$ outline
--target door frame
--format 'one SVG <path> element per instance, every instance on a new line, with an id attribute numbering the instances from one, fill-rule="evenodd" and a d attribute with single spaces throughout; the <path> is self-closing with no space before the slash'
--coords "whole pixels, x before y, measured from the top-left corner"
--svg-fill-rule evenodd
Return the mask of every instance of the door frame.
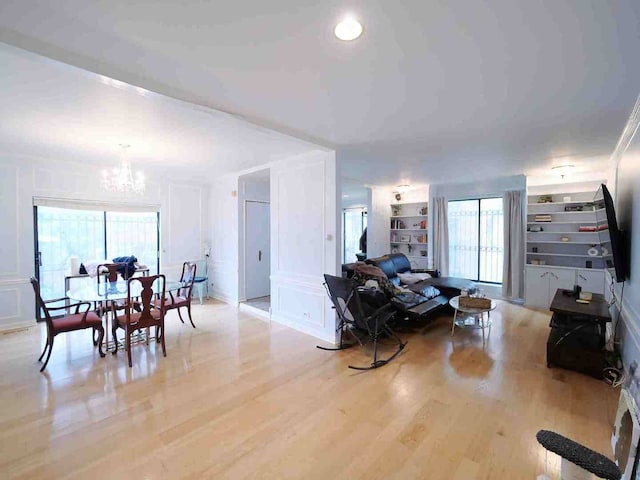
<path id="1" fill-rule="evenodd" d="M 245 198 L 243 206 L 243 215 L 244 219 L 243 232 L 243 278 L 244 282 L 243 295 L 244 299 L 240 301 L 247 301 L 247 266 L 248 262 L 247 245 L 247 225 L 248 221 L 247 214 L 247 203 L 254 203 L 265 204 L 269 206 L 269 216 L 270 214 L 269 230 L 270 250 L 271 248 L 271 201 L 255 200 L 246 200 Z M 271 293 L 271 282 L 269 278 L 269 296 Z"/>

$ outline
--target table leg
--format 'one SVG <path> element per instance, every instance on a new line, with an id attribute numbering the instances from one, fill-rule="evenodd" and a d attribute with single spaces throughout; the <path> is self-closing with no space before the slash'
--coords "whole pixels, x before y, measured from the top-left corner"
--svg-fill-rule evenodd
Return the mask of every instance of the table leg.
<path id="1" fill-rule="evenodd" d="M 483 343 L 483 349 L 485 345 L 485 328 L 484 315 L 482 312 L 480 315 L 481 329 L 482 329 Z"/>
<path id="2" fill-rule="evenodd" d="M 455 335 L 454 334 L 455 324 L 457 316 L 458 310 L 456 309 L 454 309 L 454 313 L 452 325 L 451 336 Z"/>

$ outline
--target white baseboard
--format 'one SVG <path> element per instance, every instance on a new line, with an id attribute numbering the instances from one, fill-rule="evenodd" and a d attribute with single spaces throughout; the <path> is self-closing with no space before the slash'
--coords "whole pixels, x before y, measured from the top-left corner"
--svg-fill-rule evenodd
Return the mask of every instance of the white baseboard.
<path id="1" fill-rule="evenodd" d="M 305 322 L 305 321 L 282 315 L 272 313 L 271 320 L 275 322 L 314 337 L 336 346 L 336 341 L 335 334 L 327 334 L 327 332 L 315 326 Z"/>
<path id="2" fill-rule="evenodd" d="M 4 334 L 35 327 L 37 326 L 35 319 L 31 321 L 26 321 L 10 323 L 6 324 L 0 324 L 0 333 Z"/>
<path id="3" fill-rule="evenodd" d="M 247 304 L 241 302 L 238 306 L 239 311 L 242 311 L 261 318 L 262 319 L 269 321 L 271 320 L 271 316 L 269 312 Z"/>
<path id="4" fill-rule="evenodd" d="M 239 301 L 235 298 L 230 297 L 222 292 L 215 290 L 214 290 L 210 292 L 210 297 L 220 301 L 231 305 L 238 306 Z"/>

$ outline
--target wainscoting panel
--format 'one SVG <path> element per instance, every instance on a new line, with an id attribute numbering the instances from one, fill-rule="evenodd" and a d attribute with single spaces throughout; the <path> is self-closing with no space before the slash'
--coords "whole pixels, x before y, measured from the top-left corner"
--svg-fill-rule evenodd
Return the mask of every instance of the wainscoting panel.
<path id="1" fill-rule="evenodd" d="M 19 219 L 18 210 L 19 206 L 18 189 L 18 171 L 17 167 L 6 164 L 0 164 L 0 226 L 0 243 L 2 254 L 2 259 L 0 262 L 0 277 L 18 275 L 18 266 L 19 258 L 20 240 L 18 237 L 19 227 L 18 223 Z"/>
<path id="2" fill-rule="evenodd" d="M 202 192 L 200 187 L 188 185 L 171 184 L 169 190 L 169 239 L 166 245 L 168 263 L 181 263 L 188 260 L 194 260 L 202 257 L 202 218 L 200 214 L 202 207 Z"/>

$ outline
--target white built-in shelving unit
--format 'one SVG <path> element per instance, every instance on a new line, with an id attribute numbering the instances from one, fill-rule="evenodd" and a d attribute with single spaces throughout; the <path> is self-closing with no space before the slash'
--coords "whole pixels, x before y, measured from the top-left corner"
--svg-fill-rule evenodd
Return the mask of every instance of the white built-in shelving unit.
<path id="1" fill-rule="evenodd" d="M 393 253 L 402 253 L 406 255 L 414 268 L 428 268 L 429 264 L 428 257 L 428 201 L 423 202 L 393 203 L 390 206 L 390 251 Z"/>
<path id="2" fill-rule="evenodd" d="M 526 304 L 533 306 L 548 308 L 557 288 L 572 289 L 574 285 L 579 285 L 586 291 L 597 293 L 604 293 L 604 254 L 608 253 L 606 244 L 601 244 L 601 234 L 597 228 L 607 226 L 598 223 L 598 219 L 604 217 L 594 202 L 595 191 L 578 192 L 529 195 L 527 199 L 526 280 Z M 581 227 L 593 228 L 597 231 L 580 231 Z"/>
<path id="3" fill-rule="evenodd" d="M 596 207 L 593 201 L 595 192 L 579 192 L 548 195 L 532 195 L 528 197 L 527 220 L 527 264 L 581 268 L 604 269 L 599 231 L 581 232 L 579 227 L 598 228 Z M 541 215 L 546 215 L 551 221 L 538 221 Z M 551 198 L 553 202 L 539 202 L 544 197 Z M 593 251 L 597 251 L 597 255 L 593 255 Z M 536 233 L 537 229 L 543 229 Z"/>

